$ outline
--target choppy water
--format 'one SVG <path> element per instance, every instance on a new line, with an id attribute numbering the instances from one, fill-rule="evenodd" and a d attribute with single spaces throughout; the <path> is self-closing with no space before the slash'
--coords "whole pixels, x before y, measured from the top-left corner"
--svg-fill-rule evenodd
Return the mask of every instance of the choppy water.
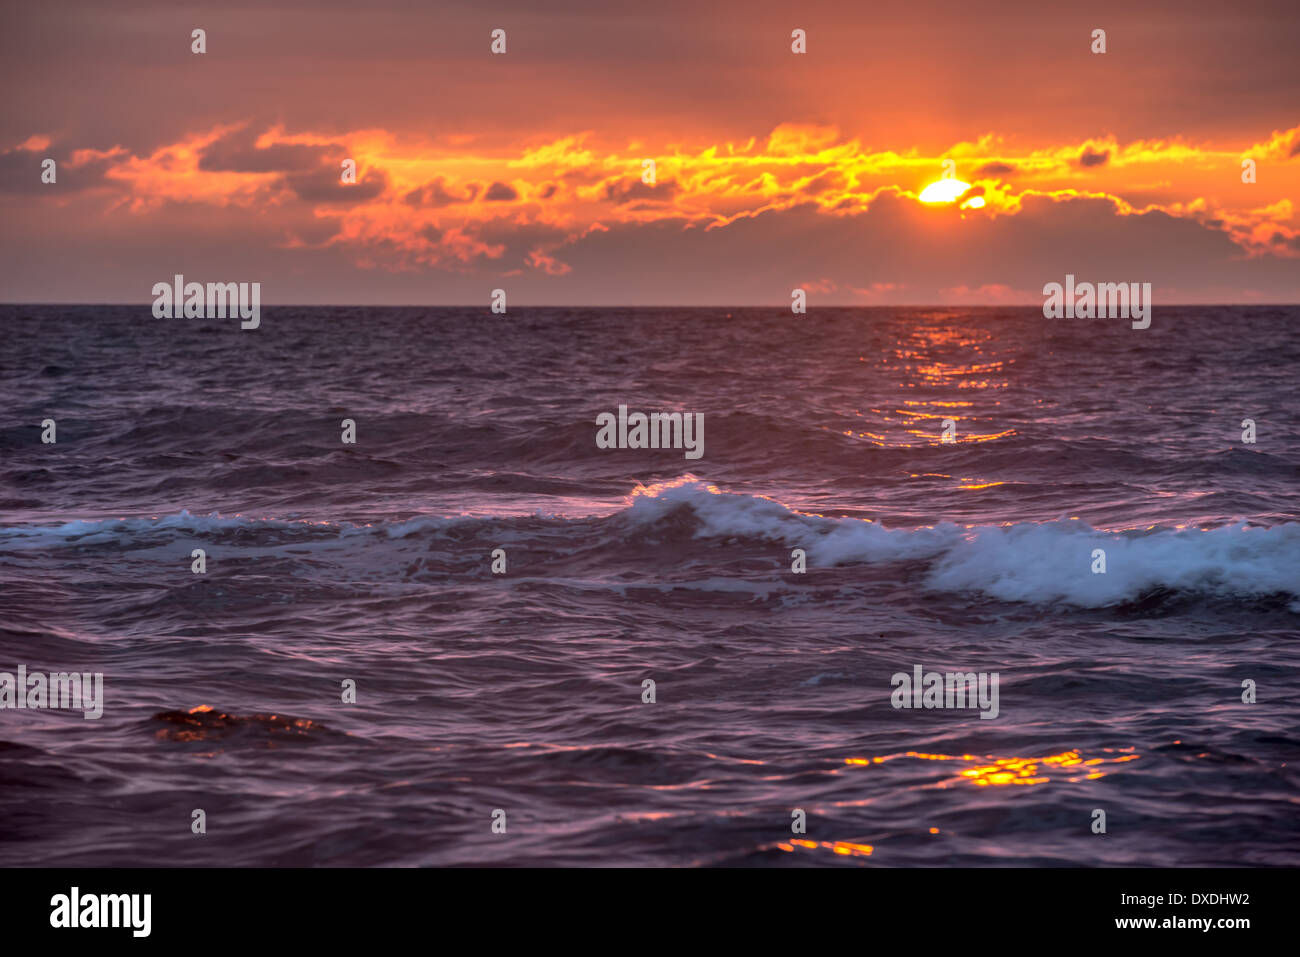
<path id="1" fill-rule="evenodd" d="M 1296 422 L 1300 308 L 1158 308 L 1148 331 L 1119 320 L 1050 321 L 1026 310 L 670 310 L 266 309 L 257 332 L 223 320 L 155 320 L 145 307 L 0 307 L 0 670 L 104 672 L 106 706 L 99 721 L 62 711 L 0 710 L 0 861 L 11 864 L 848 864 L 1286 864 L 1300 863 L 1300 651 L 1300 427 Z M 618 409 L 703 412 L 705 451 L 597 449 L 595 416 Z M 926 670 L 999 673 L 999 713 L 892 708 L 892 674 Z M 191 573 L 191 549 L 207 550 L 207 574 Z M 193 808 L 206 810 L 207 835 L 190 834 Z M 806 549 L 808 572 L 791 572 L 791 549 Z M 1093 809 L 1107 811 L 1107 834 L 1090 833 Z M 791 834 L 792 809 L 807 812 L 807 834 Z M 1255 419 L 1259 442 L 1242 444 L 1242 419 Z M 342 419 L 356 421 L 357 444 L 340 442 Z M 57 444 L 41 444 L 43 419 L 56 420 Z M 1242 680 L 1257 682 L 1258 703 L 1242 704 Z M 1107 574 L 1092 574 L 1093 549 L 1106 550 Z M 490 572 L 495 548 L 506 550 L 507 574 Z M 340 702 L 343 680 L 356 681 L 357 704 Z M 943 419 L 955 420 L 957 442 L 940 443 Z M 490 830 L 496 808 L 506 811 L 506 834 Z M 643 680 L 656 682 L 656 702 L 642 703 Z"/>

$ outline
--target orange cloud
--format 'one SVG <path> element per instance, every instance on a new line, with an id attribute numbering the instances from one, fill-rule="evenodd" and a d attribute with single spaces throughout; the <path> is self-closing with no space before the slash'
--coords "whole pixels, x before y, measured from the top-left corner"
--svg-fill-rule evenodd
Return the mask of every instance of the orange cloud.
<path id="1" fill-rule="evenodd" d="M 985 199 L 984 209 L 959 211 L 964 217 L 1018 216 L 1030 197 L 1064 202 L 1086 197 L 1109 202 L 1118 217 L 1160 212 L 1225 233 L 1248 256 L 1300 256 L 1300 222 L 1291 198 L 1300 182 L 1300 127 L 1272 133 L 1262 144 L 1197 144 L 1175 141 L 1118 142 L 1112 137 L 1017 147 L 992 133 L 931 156 L 913 150 L 868 150 L 827 125 L 785 124 L 743 143 L 599 146 L 595 134 L 581 133 L 512 148 L 477 149 L 468 137 L 419 142 L 374 129 L 338 134 L 217 126 L 138 157 L 123 149 L 73 151 L 71 165 L 104 164 L 101 188 L 133 214 L 146 215 L 171 202 L 281 211 L 287 247 L 351 248 L 358 264 L 396 270 L 435 267 L 457 269 L 501 257 L 511 236 L 529 247 L 523 265 L 549 275 L 565 275 L 564 247 L 610 224 L 670 224 L 681 230 L 720 228 L 769 213 L 808 206 L 831 218 L 865 212 L 883 195 L 912 199 L 952 161 L 957 176 Z M 956 292 L 999 303 L 1019 292 L 991 285 Z M 1258 184 L 1242 184 L 1239 159 L 1247 154 L 1262 165 Z M 358 182 L 349 186 L 338 179 L 341 159 L 355 160 Z M 32 135 L 17 148 L 27 150 L 49 146 L 48 136 Z M 643 159 L 656 161 L 656 182 L 641 180 Z M 939 208 L 936 218 L 959 213 L 954 208 Z M 331 228 L 327 239 L 318 238 L 322 224 Z"/>

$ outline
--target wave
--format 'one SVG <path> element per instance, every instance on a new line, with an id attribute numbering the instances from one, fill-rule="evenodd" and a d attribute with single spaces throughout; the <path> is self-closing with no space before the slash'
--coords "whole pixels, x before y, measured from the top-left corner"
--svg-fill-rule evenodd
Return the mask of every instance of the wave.
<path id="1" fill-rule="evenodd" d="M 138 546 L 181 536 L 216 536 L 231 544 L 264 547 L 314 542 L 370 549 L 376 541 L 451 538 L 456 547 L 475 548 L 526 542 L 539 551 L 580 548 L 597 551 L 614 567 L 622 553 L 657 547 L 676 554 L 686 539 L 703 548 L 746 542 L 761 548 L 805 549 L 809 571 L 806 583 L 816 583 L 816 570 L 859 565 L 922 565 L 895 570 L 929 592 L 980 594 L 1003 601 L 1098 608 L 1125 604 L 1162 591 L 1242 599 L 1287 596 L 1292 612 L 1300 612 L 1300 522 L 1264 527 L 1240 523 L 1211 528 L 1096 529 L 1077 519 L 997 525 L 940 524 L 921 528 L 886 528 L 881 522 L 800 511 L 769 497 L 728 492 L 688 475 L 670 482 L 635 488 L 625 509 L 571 515 L 537 513 L 530 517 L 426 516 L 367 524 L 180 513 L 166 517 L 74 521 L 52 526 L 18 526 L 0 529 L 0 554 L 73 545 Z"/>
<path id="2" fill-rule="evenodd" d="M 686 509 L 695 515 L 701 537 L 757 539 L 805 549 L 810 568 L 919 561 L 929 564 L 923 583 L 931 591 L 980 593 L 1005 601 L 1037 603 L 1063 602 L 1086 608 L 1119 605 L 1160 589 L 1220 596 L 1261 597 L 1282 594 L 1300 598 L 1300 523 L 1261 527 L 1241 523 L 1209 529 L 1098 530 L 1079 520 L 966 527 L 950 523 L 915 529 L 889 529 L 880 523 L 856 518 L 826 517 L 794 510 L 771 498 L 727 493 L 697 481 L 681 480 L 664 486 L 638 490 L 629 513 L 635 521 L 652 524 L 665 522 L 674 511 Z M 1093 571 L 1103 556 L 1105 572 Z"/>

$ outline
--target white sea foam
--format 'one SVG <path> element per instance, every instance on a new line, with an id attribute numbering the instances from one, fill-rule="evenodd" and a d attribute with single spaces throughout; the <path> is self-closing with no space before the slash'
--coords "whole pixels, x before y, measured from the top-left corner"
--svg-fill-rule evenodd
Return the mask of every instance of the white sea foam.
<path id="1" fill-rule="evenodd" d="M 933 592 L 981 594 L 1006 601 L 1100 607 L 1124 603 L 1159 588 L 1241 599 L 1284 593 L 1295 597 L 1290 610 L 1300 612 L 1300 524 L 1291 523 L 1265 528 L 1238 524 L 1209 529 L 1099 530 L 1077 520 L 992 526 L 961 526 L 949 523 L 913 529 L 887 528 L 877 522 L 847 517 L 826 517 L 797 511 L 771 498 L 724 492 L 688 476 L 674 482 L 635 491 L 629 508 L 610 517 L 605 510 L 589 517 L 536 516 L 545 523 L 588 521 L 612 536 L 625 535 L 627 528 L 650 529 L 688 511 L 698 539 L 761 540 L 807 550 L 810 584 L 817 569 L 858 564 L 921 563 L 923 568 L 915 573 L 918 586 Z M 368 525 L 181 513 L 171 516 L 70 522 L 52 526 L 19 526 L 0 529 L 0 551 L 24 551 L 68 545 L 127 543 L 142 536 L 170 532 L 182 537 L 257 528 L 298 533 L 317 532 L 340 547 L 370 547 L 370 543 L 443 534 L 481 523 L 497 543 L 528 541 L 529 529 L 503 526 L 506 517 L 427 516 Z M 1099 548 L 1106 552 L 1106 573 L 1093 574 L 1093 552 Z"/>
<path id="2" fill-rule="evenodd" d="M 913 529 L 888 529 L 878 523 L 854 518 L 830 518 L 797 512 L 772 499 L 722 492 L 698 481 L 685 480 L 637 492 L 630 513 L 637 522 L 656 522 L 672 511 L 687 505 L 698 519 L 697 536 L 765 539 L 805 549 L 812 567 L 925 560 L 929 565 L 923 583 L 927 589 L 949 592 L 979 592 L 1002 600 L 1037 603 L 1062 602 L 1085 607 L 1102 607 L 1130 600 L 1159 587 L 1225 596 L 1258 596 L 1281 593 L 1300 596 L 1300 524 L 1290 523 L 1269 528 L 1235 525 L 1209 529 L 1104 531 L 1077 520 L 997 526 L 942 525 Z M 1107 573 L 1092 573 L 1093 549 L 1106 551 Z"/>

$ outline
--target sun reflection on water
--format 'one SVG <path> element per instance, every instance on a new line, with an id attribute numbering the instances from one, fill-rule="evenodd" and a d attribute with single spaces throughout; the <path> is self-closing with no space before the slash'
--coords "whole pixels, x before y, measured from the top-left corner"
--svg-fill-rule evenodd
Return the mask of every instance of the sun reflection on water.
<path id="1" fill-rule="evenodd" d="M 988 755 L 951 755 L 912 751 L 881 756 L 843 759 L 848 766 L 867 766 L 904 758 L 919 760 L 958 762 L 968 765 L 952 776 L 931 786 L 944 789 L 957 784 L 968 783 L 983 787 L 1032 786 L 1058 781 L 1073 782 L 1098 779 L 1111 772 L 1099 770 L 1100 765 L 1127 763 L 1141 758 L 1132 748 L 1103 749 L 1116 756 L 1084 758 L 1078 748 L 1042 757 L 999 757 Z"/>
<path id="2" fill-rule="evenodd" d="M 843 841 L 816 841 L 801 839 L 792 839 L 785 842 L 779 842 L 775 846 L 784 851 L 793 852 L 798 848 L 814 850 L 819 849 L 829 850 L 833 853 L 843 856 L 863 857 L 870 856 L 875 848 L 871 845 L 862 844 Z"/>

